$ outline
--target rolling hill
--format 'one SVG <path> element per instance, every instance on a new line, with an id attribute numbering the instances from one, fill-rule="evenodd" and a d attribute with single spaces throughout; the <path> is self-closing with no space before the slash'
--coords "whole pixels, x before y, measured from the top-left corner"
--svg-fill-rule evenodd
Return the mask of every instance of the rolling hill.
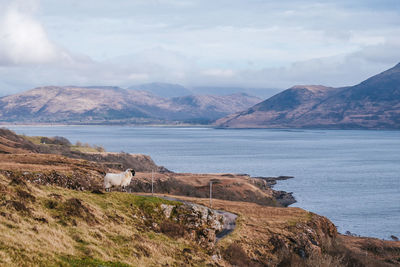
<path id="1" fill-rule="evenodd" d="M 84 87 L 68 86 L 64 87 L 54 86 L 46 86 L 37 88 L 21 93 L 0 98 L 0 122 L 27 123 L 98 123 L 102 124 L 115 123 L 119 124 L 130 123 L 142 124 L 153 123 L 180 123 L 185 122 L 208 123 L 234 112 L 248 108 L 262 100 L 258 98 L 242 94 L 238 94 L 226 96 L 190 96 L 179 98 L 168 99 L 160 97 L 145 91 L 122 89 L 118 87 Z"/>

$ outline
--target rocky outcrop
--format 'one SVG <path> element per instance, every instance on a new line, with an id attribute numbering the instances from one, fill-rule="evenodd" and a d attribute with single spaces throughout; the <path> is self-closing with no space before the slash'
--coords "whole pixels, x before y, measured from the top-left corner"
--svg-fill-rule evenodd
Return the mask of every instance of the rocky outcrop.
<path id="1" fill-rule="evenodd" d="M 328 260 L 324 261 L 324 257 L 327 257 L 326 252 L 334 249 L 337 236 L 337 230 L 333 223 L 328 220 L 327 218 L 313 214 L 308 221 L 289 224 L 288 229 L 289 231 L 284 234 L 274 234 L 268 241 L 272 246 L 272 250 L 278 258 L 277 263 L 278 266 L 299 266 L 299 264 L 304 264 L 304 266 L 340 266 L 340 260 L 335 258 L 330 255 Z M 320 261 L 320 263 L 316 265 L 316 261 Z M 332 265 L 327 264 L 331 262 Z"/>
<path id="2" fill-rule="evenodd" d="M 166 219 L 183 227 L 184 231 L 184 235 L 195 241 L 200 245 L 209 250 L 213 249 L 217 240 L 217 234 L 223 230 L 224 226 L 224 216 L 211 209 L 204 206 L 187 203 L 183 203 L 185 204 L 173 205 L 162 204 L 161 207 Z"/>
<path id="3" fill-rule="evenodd" d="M 294 196 L 293 197 L 293 192 L 279 191 L 274 190 L 273 193 L 273 195 L 278 203 L 280 203 L 282 206 L 287 207 L 297 202 Z"/>
<path id="4" fill-rule="evenodd" d="M 262 190 L 271 192 L 275 200 L 282 206 L 286 207 L 297 202 L 293 195 L 293 192 L 280 191 L 272 190 L 273 186 L 276 185 L 277 181 L 285 180 L 295 178 L 292 176 L 280 176 L 278 177 L 254 177 L 251 181 L 254 185 L 258 187 Z"/>
<path id="5" fill-rule="evenodd" d="M 217 257 L 226 261 L 233 266 L 351 266 L 353 265 L 342 264 L 342 257 L 338 256 L 337 239 L 338 234 L 335 225 L 326 218 L 310 212 L 297 208 L 282 208 L 261 206 L 253 203 L 238 202 L 234 202 L 222 200 L 215 200 L 212 207 L 219 210 L 223 209 L 233 213 L 238 214 L 238 224 L 233 235 L 225 239 L 224 246 L 219 249 L 216 253 Z M 191 201 L 198 203 L 207 204 L 208 200 L 191 198 L 181 198 L 186 201 Z M 222 265 L 222 260 L 216 262 Z M 343 257 L 345 252 L 341 252 Z"/>

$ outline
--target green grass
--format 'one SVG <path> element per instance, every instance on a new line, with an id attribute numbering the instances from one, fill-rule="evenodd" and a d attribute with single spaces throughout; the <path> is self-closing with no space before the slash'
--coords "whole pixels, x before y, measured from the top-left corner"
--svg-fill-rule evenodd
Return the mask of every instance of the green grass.
<path id="1" fill-rule="evenodd" d="M 58 223 L 65 226 L 72 222 L 73 218 L 65 215 L 66 203 L 68 199 L 75 198 L 79 199 L 83 205 L 91 204 L 100 209 L 103 214 L 110 215 L 110 217 L 124 217 L 124 214 L 132 214 L 133 210 L 141 211 L 146 217 L 154 219 L 152 220 L 158 223 L 165 218 L 161 210 L 161 204 L 166 204 L 176 206 L 183 205 L 180 202 L 167 200 L 162 198 L 149 196 L 141 196 L 119 192 L 113 192 L 102 194 L 94 194 L 90 192 L 82 192 L 70 190 L 66 190 L 54 187 L 41 187 L 48 192 L 62 195 L 63 199 L 61 200 L 44 198 L 46 199 L 40 199 L 42 204 L 52 216 L 58 218 Z M 90 219 L 88 216 L 86 219 Z"/>
<path id="2" fill-rule="evenodd" d="M 23 138 L 37 145 L 41 144 L 41 140 L 42 136 L 31 136 L 21 135 Z"/>
<path id="3" fill-rule="evenodd" d="M 78 141 L 77 144 L 73 145 L 70 145 L 69 148 L 73 151 L 79 151 L 84 153 L 88 153 L 105 152 L 104 148 L 100 146 L 94 145 L 84 144 Z M 43 136 L 31 136 L 21 135 L 23 138 L 37 145 L 44 145 L 51 146 L 54 144 L 45 144 L 41 142 Z"/>
<path id="4" fill-rule="evenodd" d="M 151 196 L 141 196 L 119 192 L 109 192 L 102 194 L 97 194 L 86 191 L 77 191 L 54 186 L 34 185 L 28 184 L 23 186 L 16 184 L 10 185 L 10 180 L 0 174 L 0 188 L 7 189 L 4 201 L 11 200 L 21 202 L 30 210 L 32 214 L 25 214 L 16 210 L 12 205 L 0 205 L 0 209 L 5 215 L 0 217 L 0 266 L 7 264 L 11 266 L 128 266 L 159 266 L 167 264 L 171 266 L 183 266 L 188 260 L 182 255 L 182 250 L 187 247 L 196 252 L 197 256 L 189 260 L 192 266 L 199 266 L 203 258 L 208 259 L 208 254 L 203 249 L 198 249 L 196 244 L 184 238 L 174 239 L 160 232 L 159 228 L 153 228 L 154 223 L 159 225 L 165 217 L 161 209 L 161 204 L 180 205 L 182 203 Z M 36 198 L 34 202 L 20 192 L 24 191 Z"/>
<path id="5" fill-rule="evenodd" d="M 85 153 L 93 153 L 104 152 L 102 151 L 101 150 L 101 149 L 95 147 L 87 146 L 80 146 L 74 145 L 70 146 L 70 148 L 72 151 L 77 151 Z"/>
<path id="6" fill-rule="evenodd" d="M 295 227 L 299 221 L 296 219 L 289 219 L 287 223 L 289 227 Z"/>
<path id="7" fill-rule="evenodd" d="M 133 204 L 144 211 L 150 213 L 148 214 L 153 213 L 155 209 L 160 208 L 161 204 L 176 205 L 181 205 L 181 203 L 176 201 L 172 201 L 156 197 L 148 196 L 150 197 L 144 196 L 136 196 L 136 199 L 135 199 Z"/>
<path id="8" fill-rule="evenodd" d="M 90 258 L 77 258 L 65 256 L 61 257 L 61 266 L 65 266 L 80 267 L 84 266 L 91 267 L 101 267 L 99 266 L 106 267 L 127 267 L 132 266 L 127 264 L 119 262 L 107 262 L 96 259 Z"/>

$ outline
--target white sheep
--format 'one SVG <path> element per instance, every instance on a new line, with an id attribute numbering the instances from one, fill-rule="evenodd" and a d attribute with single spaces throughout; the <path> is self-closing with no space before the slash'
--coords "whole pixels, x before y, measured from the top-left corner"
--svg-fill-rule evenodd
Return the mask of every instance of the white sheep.
<path id="1" fill-rule="evenodd" d="M 104 178 L 104 187 L 106 191 L 111 189 L 110 188 L 113 186 L 119 186 L 123 189 L 130 184 L 131 180 L 135 174 L 135 171 L 132 169 L 128 169 L 124 172 L 118 173 L 119 174 L 111 173 L 106 173 L 105 177 Z"/>

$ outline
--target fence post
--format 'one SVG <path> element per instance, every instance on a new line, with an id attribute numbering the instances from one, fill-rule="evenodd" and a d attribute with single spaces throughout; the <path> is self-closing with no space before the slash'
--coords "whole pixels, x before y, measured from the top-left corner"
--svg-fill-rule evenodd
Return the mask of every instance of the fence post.
<path id="1" fill-rule="evenodd" d="M 154 196 L 154 185 L 153 187 L 154 179 L 154 170 L 152 170 L 152 183 L 151 188 L 152 192 L 152 196 Z"/>
<path id="2" fill-rule="evenodd" d="M 210 207 L 212 207 L 212 181 L 210 181 Z"/>

